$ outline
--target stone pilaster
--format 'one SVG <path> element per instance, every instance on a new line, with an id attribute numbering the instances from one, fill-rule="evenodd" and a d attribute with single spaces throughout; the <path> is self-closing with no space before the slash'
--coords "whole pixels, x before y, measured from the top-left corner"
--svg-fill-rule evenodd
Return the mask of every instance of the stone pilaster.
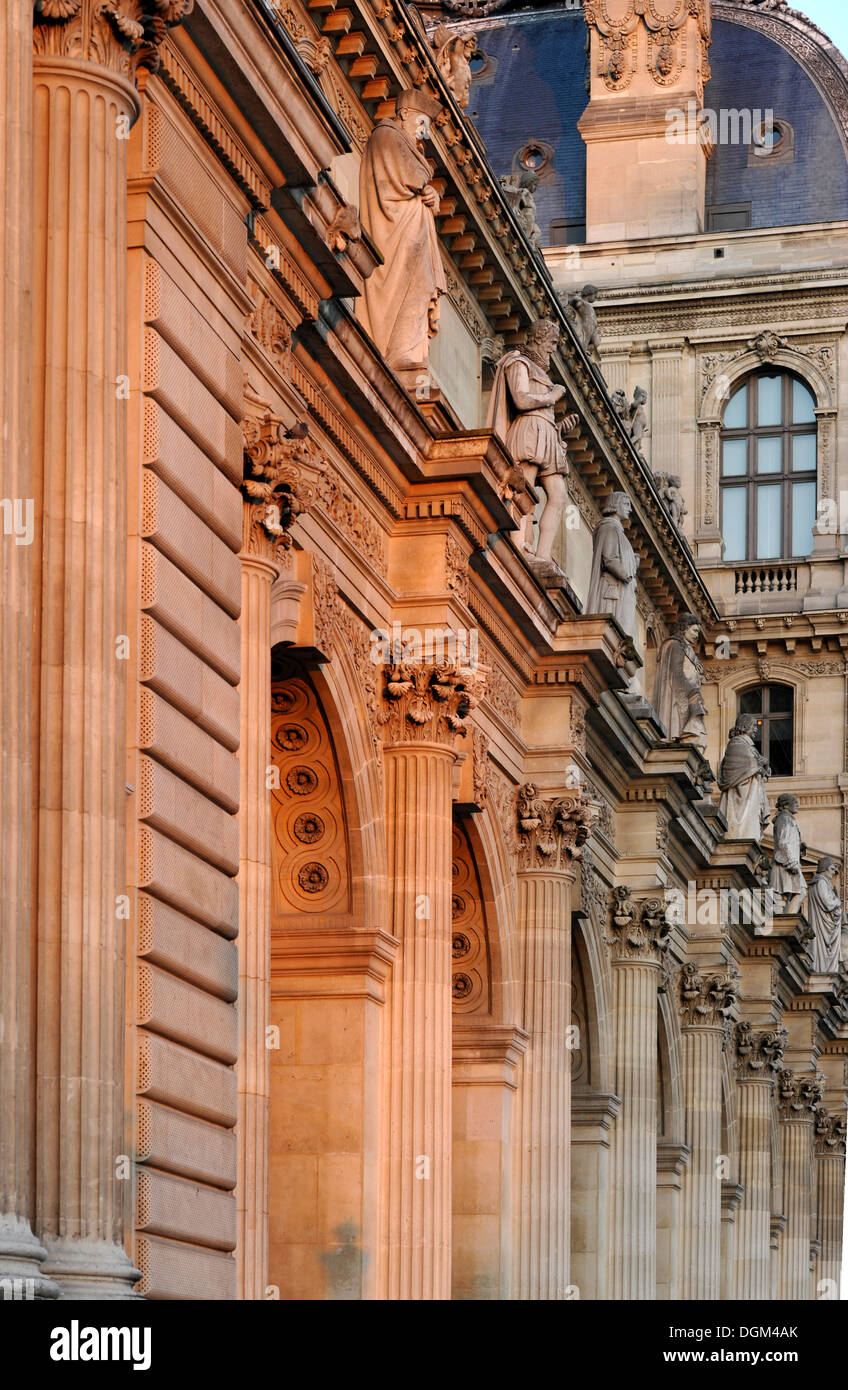
<path id="1" fill-rule="evenodd" d="M 515 1139 L 517 1226 L 514 1242 L 513 1297 L 526 1300 L 561 1300 L 568 1296 L 570 1244 L 570 1055 L 564 1044 L 571 1019 L 571 890 L 582 845 L 590 832 L 597 812 L 584 794 L 543 799 L 529 783 L 519 790 L 517 808 L 519 841 L 517 914 L 523 991 L 523 1026 L 530 1038 L 522 1064 Z"/>
<path id="2" fill-rule="evenodd" d="M 447 1300 L 450 1296 L 451 1173 L 452 964 L 451 945 L 452 778 L 456 754 L 453 743 L 476 696 L 476 677 L 461 668 L 424 663 L 387 666 L 383 673 L 386 813 L 393 935 L 401 942 L 391 981 L 391 1060 L 389 1081 L 388 1150 L 387 1298 L 397 1300 Z"/>
<path id="3" fill-rule="evenodd" d="M 821 1106 L 815 1116 L 814 1153 L 814 1173 L 816 1208 L 816 1237 L 819 1244 L 819 1251 L 816 1264 L 813 1297 L 817 1299 L 838 1299 L 840 1295 L 845 1184 L 846 1136 L 846 1119 L 844 1115 L 831 1115 Z"/>
<path id="4" fill-rule="evenodd" d="M 811 1214 L 813 1207 L 813 1123 L 817 1107 L 821 1104 L 825 1081 L 823 1077 L 814 1073 L 801 1074 L 784 1069 L 779 1072 L 777 1089 L 780 1120 L 779 1125 L 782 1161 L 783 1207 L 786 1223 L 778 1255 L 776 1297 L 785 1300 L 808 1300 L 811 1296 L 810 1262 Z"/>
<path id="5" fill-rule="evenodd" d="M 680 474 L 681 423 L 681 369 L 684 344 L 683 339 L 652 347 L 650 458 L 653 471 Z"/>
<path id="6" fill-rule="evenodd" d="M 631 902 L 628 889 L 622 885 L 615 889 L 609 937 L 612 954 L 612 1016 L 614 1024 L 614 1090 L 623 1102 L 613 1135 L 611 1244 L 613 1253 L 610 1296 L 614 1299 L 647 1300 L 655 1298 L 656 1282 L 655 1248 L 657 1149 L 657 998 L 663 956 L 671 930 L 663 901 L 652 898 L 638 904 Z"/>
<path id="7" fill-rule="evenodd" d="M 268 1281 L 270 1063 L 265 1034 L 270 1020 L 270 951 L 271 813 L 266 773 L 271 747 L 271 590 L 275 579 L 292 566 L 290 524 L 311 505 L 320 459 L 300 425 L 293 432 L 263 403 L 249 392 L 243 424 L 245 439 L 241 626 L 240 739 L 239 999 L 237 1241 L 236 1250 L 240 1299 L 263 1300 Z"/>
<path id="8" fill-rule="evenodd" d="M 3 326 L 0 342 L 0 493 L 11 514 L 3 516 L 0 639 L 0 686 L 3 692 L 0 769 L 0 803 L 3 819 L 3 870 L 0 891 L 0 1033 L 5 1041 L 0 1051 L 0 1279 L 21 1280 L 19 1296 L 52 1297 L 59 1291 L 39 1273 L 46 1252 L 32 1234 L 33 1205 L 31 1135 L 34 1096 L 32 1030 L 33 907 L 31 873 L 33 787 L 32 570 L 35 534 L 35 497 L 31 470 L 29 404 L 30 346 L 32 98 L 32 6 L 29 0 L 9 0 L 0 17 L 0 203 L 5 212 L 0 229 L 0 298 Z"/>
<path id="9" fill-rule="evenodd" d="M 721 1065 L 727 1019 L 736 998 L 737 989 L 734 975 L 700 972 L 691 962 L 682 969 L 679 980 L 679 1003 L 682 1031 L 686 1141 L 691 1156 L 682 1177 L 682 1260 L 681 1297 L 685 1300 L 717 1300 L 720 1296 L 721 1240 L 721 1173 L 717 1163 L 721 1147 Z"/>
<path id="10" fill-rule="evenodd" d="M 34 37 L 33 290 L 33 459 L 43 497 L 41 593 L 38 897 L 39 968 L 38 1023 L 37 1207 L 39 1231 L 49 1254 L 45 1267 L 67 1298 L 127 1298 L 138 1275 L 124 1252 L 124 1232 L 130 1221 L 130 1183 L 117 1180 L 130 1170 L 124 1099 L 124 1012 L 127 911 L 125 860 L 125 678 L 129 624 L 126 608 L 126 157 L 128 129 L 139 109 L 133 81 L 138 66 L 152 67 L 166 23 L 154 6 L 145 7 L 138 23 L 129 24 L 117 7 L 73 0 L 40 0 Z M 181 18 L 185 4 L 176 4 L 167 22 Z"/>
<path id="11" fill-rule="evenodd" d="M 736 1231 L 737 1212 L 743 1193 L 741 1185 L 729 1180 L 721 1183 L 721 1211 L 722 1215 L 720 1296 L 721 1301 L 733 1301 L 736 1296 L 736 1252 L 737 1248 Z"/>
<path id="12" fill-rule="evenodd" d="M 740 1022 L 735 1029 L 734 1044 L 737 1059 L 740 1184 L 744 1189 L 737 1219 L 737 1276 L 736 1297 L 744 1301 L 771 1298 L 771 1137 L 775 1075 L 782 1060 L 788 1034 L 783 1028 L 755 1031 L 749 1022 Z"/>

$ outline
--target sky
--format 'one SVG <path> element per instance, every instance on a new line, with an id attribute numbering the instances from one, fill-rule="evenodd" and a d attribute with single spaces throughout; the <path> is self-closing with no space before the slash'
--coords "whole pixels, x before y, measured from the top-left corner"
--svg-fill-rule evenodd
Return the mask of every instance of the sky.
<path id="1" fill-rule="evenodd" d="M 790 0 L 791 7 L 806 15 L 818 25 L 836 45 L 844 55 L 848 56 L 848 3 L 844 0 Z"/>

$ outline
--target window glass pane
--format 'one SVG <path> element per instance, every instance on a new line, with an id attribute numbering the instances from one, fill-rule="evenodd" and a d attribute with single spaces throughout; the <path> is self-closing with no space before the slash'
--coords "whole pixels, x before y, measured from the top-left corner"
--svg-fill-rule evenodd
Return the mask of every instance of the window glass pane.
<path id="1" fill-rule="evenodd" d="M 792 440 L 792 468 L 796 471 L 815 469 L 817 462 L 817 440 L 814 434 L 794 436 Z"/>
<path id="2" fill-rule="evenodd" d="M 738 476 L 746 474 L 747 464 L 747 442 L 744 438 L 740 440 L 724 440 L 723 445 L 723 473 L 727 476 Z"/>
<path id="3" fill-rule="evenodd" d="M 746 384 L 740 388 L 731 398 L 726 408 L 724 416 L 724 429 L 743 429 L 747 427 L 747 405 L 748 389 Z"/>
<path id="4" fill-rule="evenodd" d="M 776 719 L 769 719 L 768 724 L 768 744 L 766 755 L 774 776 L 784 776 L 789 775 L 793 772 L 792 759 L 792 717 Z"/>
<path id="5" fill-rule="evenodd" d="M 815 403 L 814 398 L 808 389 L 801 382 L 793 381 L 792 419 L 794 424 L 813 423 L 815 419 L 814 410 Z"/>
<path id="6" fill-rule="evenodd" d="M 791 687 L 779 685 L 767 686 L 769 712 L 791 712 L 793 707 L 793 691 Z"/>
<path id="7" fill-rule="evenodd" d="M 781 499 L 782 489 L 780 485 L 757 486 L 757 536 L 756 559 L 778 558 L 781 554 Z"/>
<path id="8" fill-rule="evenodd" d="M 748 490 L 743 487 L 726 487 L 721 489 L 721 533 L 724 538 L 724 560 L 746 560 L 748 553 Z"/>
<path id="9" fill-rule="evenodd" d="M 793 556 L 807 556 L 812 553 L 813 543 L 812 529 L 816 512 L 816 483 L 811 481 L 792 484 L 792 548 L 791 552 Z"/>
<path id="10" fill-rule="evenodd" d="M 768 436 L 757 439 L 757 472 L 762 473 L 779 473 L 781 469 L 781 454 L 782 436 Z"/>
<path id="11" fill-rule="evenodd" d="M 740 713 L 744 713 L 761 714 L 763 706 L 763 687 L 758 687 L 742 692 L 739 696 L 738 709 Z"/>
<path id="12" fill-rule="evenodd" d="M 779 376 L 769 376 L 759 378 L 757 384 L 757 426 L 767 426 L 781 423 L 782 417 L 782 386 L 783 378 Z"/>

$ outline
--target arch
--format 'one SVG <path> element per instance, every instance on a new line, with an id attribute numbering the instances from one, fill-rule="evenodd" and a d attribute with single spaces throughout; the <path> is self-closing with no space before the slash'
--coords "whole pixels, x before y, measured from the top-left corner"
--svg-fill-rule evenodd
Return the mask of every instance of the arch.
<path id="1" fill-rule="evenodd" d="M 703 399 L 699 419 L 703 421 L 721 420 L 726 406 L 735 389 L 742 384 L 744 378 L 769 367 L 781 368 L 800 379 L 813 392 L 817 409 L 830 410 L 837 408 L 834 393 L 826 375 L 810 357 L 795 350 L 787 345 L 757 349 L 751 346 L 724 362 L 710 382 Z"/>
<path id="2" fill-rule="evenodd" d="M 685 1136 L 681 1038 L 677 1019 L 671 1004 L 668 989 L 660 993 L 658 1001 L 658 1111 L 657 1122 L 658 1134 L 667 1142 L 684 1144 Z M 660 1098 L 662 1102 L 662 1119 L 660 1113 Z"/>
<path id="3" fill-rule="evenodd" d="M 491 969 L 491 993 L 490 1012 L 494 1021 L 510 1027 L 520 1023 L 517 992 L 517 967 L 514 961 L 515 937 L 511 882 L 505 870 L 502 876 L 500 862 L 501 838 L 487 807 L 483 813 L 464 818 L 460 825 L 466 837 L 476 873 L 485 922 Z"/>

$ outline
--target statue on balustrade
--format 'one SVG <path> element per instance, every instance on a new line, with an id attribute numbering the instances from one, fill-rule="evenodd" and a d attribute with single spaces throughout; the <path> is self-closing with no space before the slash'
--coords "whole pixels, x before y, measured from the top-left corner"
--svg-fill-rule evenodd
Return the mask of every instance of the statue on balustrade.
<path id="1" fill-rule="evenodd" d="M 439 200 L 423 145 L 430 132 L 430 120 L 440 112 L 440 106 L 426 91 L 414 89 L 401 92 L 396 101 L 396 117 L 378 121 L 367 143 L 360 168 L 360 215 L 362 223 L 384 260 L 365 281 L 364 301 L 360 301 L 361 322 L 390 367 L 400 371 L 425 370 L 429 356 L 429 339 L 437 332 L 440 297 L 447 289 L 435 221 Z"/>
<path id="2" fill-rule="evenodd" d="M 731 840 L 752 840 L 758 843 L 771 817 L 765 790 L 766 781 L 771 775 L 771 769 L 756 747 L 753 736 L 757 723 L 755 716 L 750 714 L 740 714 L 730 734 L 727 748 L 718 770 L 718 783 L 721 793 L 720 810 L 727 822 L 726 837 Z"/>
<path id="3" fill-rule="evenodd" d="M 777 813 L 774 823 L 774 847 L 768 885 L 774 892 L 776 905 L 779 911 L 790 913 L 797 912 L 806 894 L 806 885 L 801 868 L 801 859 L 806 849 L 795 817 L 799 808 L 798 798 L 791 794 L 782 794 L 777 800 Z"/>
<path id="4" fill-rule="evenodd" d="M 613 492 L 603 506 L 603 517 L 593 537 L 593 560 L 585 612 L 610 614 L 615 617 L 624 632 L 634 638 L 636 630 L 636 578 L 639 560 L 625 532 L 623 523 L 628 520 L 632 507 L 631 500 L 625 492 Z"/>
<path id="5" fill-rule="evenodd" d="M 809 924 L 815 933 L 813 948 L 814 972 L 820 974 L 838 974 L 842 963 L 842 931 L 846 918 L 840 899 L 834 887 L 837 870 L 836 861 L 830 857 L 824 857 L 819 860 L 816 873 L 810 882 L 805 912 Z"/>
<path id="6" fill-rule="evenodd" d="M 544 570 L 558 570 L 552 559 L 552 548 L 564 510 L 566 491 L 564 478 L 569 470 L 563 436 L 579 422 L 579 416 L 569 413 L 557 427 L 554 406 L 566 394 L 564 385 L 554 385 L 549 374 L 551 357 L 559 342 L 559 330 L 551 320 L 541 319 L 530 326 L 525 347 L 507 352 L 497 364 L 487 424 L 502 440 L 513 461 L 522 469 L 528 487 L 533 491 L 537 478 L 545 492 L 546 502 L 540 518 L 538 539 L 535 549 L 532 544 L 533 514 L 526 515 L 518 542 L 529 559 Z"/>
<path id="7" fill-rule="evenodd" d="M 667 730 L 669 740 L 693 744 L 704 755 L 707 742 L 705 719 L 706 710 L 702 692 L 704 669 L 694 647 L 702 626 L 697 616 L 691 613 L 684 613 L 676 620 L 671 636 L 663 643 L 657 663 L 653 703 L 655 711 Z"/>
<path id="8" fill-rule="evenodd" d="M 578 292 L 571 294 L 562 294 L 560 298 L 566 314 L 570 321 L 579 340 L 592 360 L 600 364 L 600 346 L 601 338 L 594 303 L 599 292 L 595 285 L 586 285 Z"/>

